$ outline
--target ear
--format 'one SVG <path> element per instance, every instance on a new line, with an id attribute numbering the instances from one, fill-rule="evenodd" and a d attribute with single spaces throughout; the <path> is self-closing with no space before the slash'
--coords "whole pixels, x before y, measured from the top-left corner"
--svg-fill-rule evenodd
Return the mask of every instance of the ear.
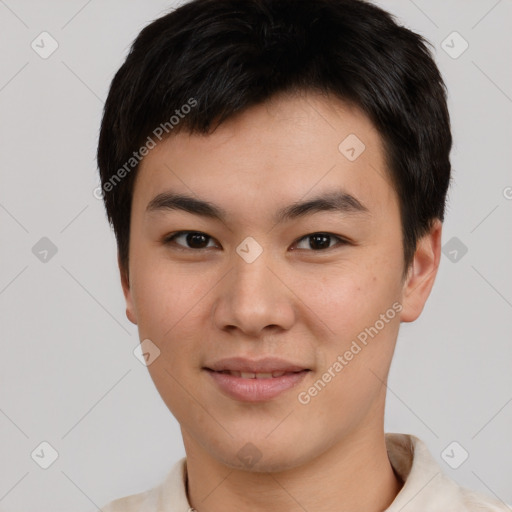
<path id="1" fill-rule="evenodd" d="M 133 302 L 130 283 L 129 280 L 128 269 L 122 265 L 119 252 L 117 257 L 118 261 L 118 267 L 119 267 L 121 283 L 126 304 L 126 316 L 133 324 L 137 325 L 137 320 L 135 312 L 135 308 Z"/>
<path id="2" fill-rule="evenodd" d="M 441 245 L 442 223 L 438 218 L 434 223 L 430 231 L 418 241 L 414 257 L 403 286 L 402 295 L 402 304 L 403 308 L 399 319 L 403 322 L 411 322 L 416 320 L 420 315 L 429 296 L 435 280 L 440 261 L 441 253 Z"/>

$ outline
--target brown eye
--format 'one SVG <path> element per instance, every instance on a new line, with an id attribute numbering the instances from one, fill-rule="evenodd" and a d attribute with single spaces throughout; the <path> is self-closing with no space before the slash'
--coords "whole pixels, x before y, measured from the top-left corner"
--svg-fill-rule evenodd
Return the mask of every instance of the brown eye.
<path id="1" fill-rule="evenodd" d="M 299 249 L 303 249 L 317 251 L 321 251 L 332 248 L 337 245 L 344 245 L 348 243 L 345 240 L 335 235 L 327 233 L 314 233 L 305 236 L 300 239 L 298 243 L 299 245 L 302 241 L 306 241 L 305 247 L 298 247 Z M 331 247 L 331 241 L 337 241 L 338 243 Z"/>
<path id="2" fill-rule="evenodd" d="M 180 246 L 180 248 L 187 249 L 197 250 L 204 249 L 208 248 L 208 242 L 212 240 L 212 237 L 204 233 L 195 231 L 181 231 L 165 239 L 165 244 L 174 244 Z M 177 242 L 181 240 L 181 243 Z"/>

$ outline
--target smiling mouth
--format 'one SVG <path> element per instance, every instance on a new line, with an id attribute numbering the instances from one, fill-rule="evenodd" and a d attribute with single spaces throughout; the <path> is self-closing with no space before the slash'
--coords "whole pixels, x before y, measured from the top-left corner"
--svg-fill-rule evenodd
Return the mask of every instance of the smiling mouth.
<path id="1" fill-rule="evenodd" d="M 260 371 L 257 372 L 232 370 L 204 368 L 205 372 L 210 375 L 218 390 L 227 396 L 238 401 L 247 402 L 260 402 L 270 400 L 276 398 L 283 393 L 297 386 L 306 376 L 312 370 L 306 369 L 290 368 L 286 370 Z"/>

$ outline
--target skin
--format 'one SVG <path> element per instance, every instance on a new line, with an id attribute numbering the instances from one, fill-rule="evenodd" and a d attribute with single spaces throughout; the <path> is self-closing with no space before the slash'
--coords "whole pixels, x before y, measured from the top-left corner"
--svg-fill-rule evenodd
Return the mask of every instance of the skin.
<path id="1" fill-rule="evenodd" d="M 188 498 L 198 512 L 338 510 L 382 511 L 391 504 L 401 487 L 387 456 L 384 433 L 385 386 L 401 322 L 413 322 L 420 314 L 433 285 L 440 259 L 441 223 L 437 220 L 428 234 L 419 241 L 412 266 L 405 279 L 398 197 L 388 178 L 380 135 L 364 114 L 336 98 L 304 93 L 277 97 L 229 119 L 208 136 L 179 133 L 162 142 L 143 159 L 135 182 L 131 219 L 129 269 L 120 271 L 129 320 L 138 325 L 140 340 L 149 338 L 162 352 L 148 368 L 161 397 L 180 424 L 187 456 Z M 268 356 L 280 357 L 311 369 L 299 386 L 265 402 L 247 403 L 223 395 L 202 368 L 208 362 L 235 355 L 258 359 Z M 271 218 L 279 208 L 326 191 L 341 189 L 353 195 L 369 210 L 365 213 L 319 212 L 278 225 Z M 311 387 L 364 330 L 379 319 L 397 301 L 403 308 L 306 406 L 298 402 L 298 393 Z M 177 210 L 146 212 L 147 204 L 158 194 L 167 190 L 189 194 L 223 207 L 228 213 L 225 223 Z M 207 233 L 206 249 L 190 248 L 184 236 L 166 245 L 163 238 L 183 229 Z M 356 134 L 367 149 L 352 163 L 337 148 L 349 134 Z M 253 263 L 248 263 L 235 252 L 238 245 L 250 235 L 264 250 Z M 331 248 L 318 250 L 307 235 L 321 232 L 335 235 L 350 241 L 340 245 L 335 237 L 327 242 Z M 252 467 L 244 466 L 237 454 L 250 441 L 262 456 Z"/>

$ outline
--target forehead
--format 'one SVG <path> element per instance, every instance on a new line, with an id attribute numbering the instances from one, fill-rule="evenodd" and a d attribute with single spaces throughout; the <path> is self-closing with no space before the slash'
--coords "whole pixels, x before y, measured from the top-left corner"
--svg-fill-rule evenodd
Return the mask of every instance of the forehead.
<path id="1" fill-rule="evenodd" d="M 364 204 L 372 204 L 372 210 L 378 210 L 397 200 L 385 166 L 385 155 L 380 135 L 368 118 L 358 109 L 336 98 L 310 94 L 278 96 L 265 103 L 250 108 L 223 123 L 208 135 L 179 132 L 160 142 L 141 162 L 135 184 L 134 203 L 143 209 L 157 195 L 167 190 L 208 199 L 216 203 L 227 205 L 226 210 L 249 212 L 250 207 L 263 204 L 269 208 L 310 196 L 314 196 L 325 190 L 343 189 Z"/>

